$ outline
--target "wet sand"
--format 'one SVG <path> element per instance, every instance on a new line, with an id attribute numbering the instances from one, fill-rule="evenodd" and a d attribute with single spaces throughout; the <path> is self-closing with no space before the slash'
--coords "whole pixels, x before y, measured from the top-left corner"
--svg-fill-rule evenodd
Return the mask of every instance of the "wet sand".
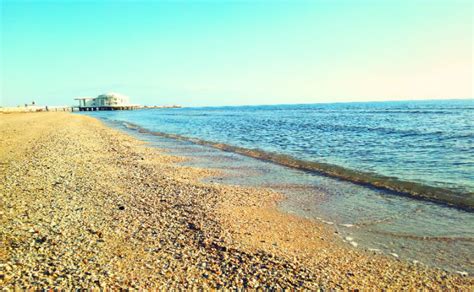
<path id="1" fill-rule="evenodd" d="M 90 117 L 63 113 L 0 114 L 0 191 L 1 197 L 0 258 L 2 263 L 0 286 L 10 288 L 40 287 L 45 288 L 167 288 L 276 287 L 316 289 L 321 288 L 429 288 L 439 290 L 454 289 L 473 290 L 474 278 L 400 261 L 395 258 L 369 253 L 348 247 L 327 226 L 278 211 L 275 207 L 281 196 L 269 190 L 228 186 L 201 182 L 202 178 L 216 174 L 208 170 L 176 165 L 184 158 L 173 157 L 111 128 Z"/>

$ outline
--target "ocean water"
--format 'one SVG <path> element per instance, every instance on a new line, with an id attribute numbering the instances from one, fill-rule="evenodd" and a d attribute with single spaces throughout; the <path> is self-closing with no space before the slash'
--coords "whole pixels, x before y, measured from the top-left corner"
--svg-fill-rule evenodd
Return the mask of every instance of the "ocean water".
<path id="1" fill-rule="evenodd" d="M 403 259 L 420 261 L 425 264 L 449 270 L 474 272 L 474 216 L 472 210 L 464 207 L 471 202 L 474 186 L 474 100 L 456 101 L 393 102 L 231 107 L 164 109 L 87 113 L 172 153 L 193 158 L 186 164 L 223 170 L 227 175 L 213 180 L 222 183 L 272 188 L 285 194 L 288 198 L 280 204 L 280 209 L 329 224 L 342 239 L 349 237 L 361 248 L 389 254 L 396 254 Z M 441 204 L 418 199 L 424 197 L 430 199 Z M 465 208 L 448 207 L 445 202 Z"/>
<path id="2" fill-rule="evenodd" d="M 176 134 L 186 137 L 251 149 L 256 149 L 276 154 L 283 154 L 307 162 L 326 163 L 363 173 L 365 175 L 381 175 L 388 178 L 451 190 L 457 193 L 474 193 L 474 100 L 457 101 L 354 103 L 229 107 L 169 109 L 110 112 L 98 112 L 93 115 L 107 117 L 132 123 L 151 131 L 169 134 Z"/>

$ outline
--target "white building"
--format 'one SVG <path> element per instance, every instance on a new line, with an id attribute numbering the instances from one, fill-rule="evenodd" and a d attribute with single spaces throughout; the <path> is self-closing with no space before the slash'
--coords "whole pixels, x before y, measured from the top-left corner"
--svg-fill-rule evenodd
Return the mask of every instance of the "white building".
<path id="1" fill-rule="evenodd" d="M 79 102 L 79 108 L 94 108 L 93 110 L 108 108 L 111 109 L 113 108 L 128 107 L 132 106 L 127 96 L 116 93 L 106 93 L 102 94 L 95 98 L 91 98 L 87 97 L 76 98 Z"/>

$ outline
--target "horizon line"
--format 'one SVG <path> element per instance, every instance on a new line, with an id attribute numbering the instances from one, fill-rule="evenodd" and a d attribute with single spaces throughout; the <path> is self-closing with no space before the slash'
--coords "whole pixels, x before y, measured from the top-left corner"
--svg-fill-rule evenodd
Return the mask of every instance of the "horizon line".
<path id="1" fill-rule="evenodd" d="M 397 102 L 416 102 L 443 101 L 456 101 L 473 100 L 474 102 L 474 97 L 457 97 L 455 98 L 440 98 L 418 99 L 398 99 L 376 100 L 364 100 L 342 101 L 322 101 L 312 102 L 278 103 L 264 103 L 246 104 L 208 105 L 192 105 L 188 106 L 176 104 L 187 108 L 193 108 L 216 107 L 227 107 L 250 106 L 266 106 L 289 105 L 302 105 L 325 104 L 331 104 L 354 103 L 374 103 Z M 44 105 L 35 101 L 35 105 L 42 106 L 68 106 L 70 105 L 58 104 L 50 104 Z M 18 107 L 22 107 L 25 103 L 14 106 L 5 106 L 0 104 L 0 108 Z M 145 106 L 155 106 L 159 104 L 139 104 Z M 166 105 L 171 103 L 164 103 L 160 105 Z M 30 102 L 26 104 L 31 105 Z"/>

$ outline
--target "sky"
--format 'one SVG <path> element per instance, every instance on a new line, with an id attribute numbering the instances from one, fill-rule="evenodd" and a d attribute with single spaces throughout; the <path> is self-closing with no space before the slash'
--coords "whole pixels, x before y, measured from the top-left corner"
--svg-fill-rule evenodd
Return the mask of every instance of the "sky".
<path id="1" fill-rule="evenodd" d="M 471 0 L 391 0 L 251 1 L 22 1 L 0 0 L 1 19 L 0 26 L 0 106 L 14 106 L 34 101 L 43 105 L 72 105 L 75 97 L 96 96 L 105 92 L 118 92 L 129 96 L 133 103 L 148 105 L 178 104 L 188 106 L 301 103 L 466 98 L 473 98 L 473 5 Z"/>

